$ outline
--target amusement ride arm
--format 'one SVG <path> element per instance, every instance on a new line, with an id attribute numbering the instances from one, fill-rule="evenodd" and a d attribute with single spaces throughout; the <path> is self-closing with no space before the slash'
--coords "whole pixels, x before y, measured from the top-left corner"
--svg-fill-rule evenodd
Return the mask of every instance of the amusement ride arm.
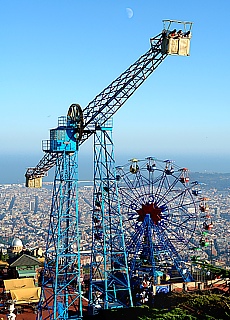
<path id="1" fill-rule="evenodd" d="M 90 102 L 83 110 L 83 117 L 82 136 L 79 145 L 80 145 L 92 135 L 97 128 L 105 124 L 117 111 L 139 87 L 148 77 L 161 63 L 166 58 L 167 54 L 161 52 L 162 33 L 151 39 L 151 48 L 107 87 Z M 58 157 L 61 155 L 57 152 L 47 152 L 35 168 L 29 168 L 25 175 L 27 179 L 34 179 L 45 176 L 46 172 L 54 166 Z"/>

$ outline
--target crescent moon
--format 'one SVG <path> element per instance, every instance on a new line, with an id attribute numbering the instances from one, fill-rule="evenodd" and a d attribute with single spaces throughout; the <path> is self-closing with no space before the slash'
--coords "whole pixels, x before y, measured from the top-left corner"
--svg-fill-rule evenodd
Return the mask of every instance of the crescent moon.
<path id="1" fill-rule="evenodd" d="M 126 11 L 129 19 L 133 17 L 133 10 L 130 8 L 126 8 Z"/>

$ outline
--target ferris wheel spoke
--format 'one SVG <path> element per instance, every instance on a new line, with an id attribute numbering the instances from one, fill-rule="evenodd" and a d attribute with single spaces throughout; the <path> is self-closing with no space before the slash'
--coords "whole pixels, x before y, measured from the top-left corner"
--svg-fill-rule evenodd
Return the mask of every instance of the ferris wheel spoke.
<path id="1" fill-rule="evenodd" d="M 121 189 L 121 198 L 122 198 L 121 202 L 124 203 L 126 202 L 127 203 L 131 206 L 137 206 L 138 204 L 140 205 L 145 202 L 148 201 L 148 193 L 145 186 L 140 188 L 133 188 Z"/>
<path id="2" fill-rule="evenodd" d="M 189 202 L 185 203 L 181 202 L 178 204 L 174 206 L 170 206 L 171 211 L 172 210 L 176 210 L 179 209 L 184 211 L 185 212 L 189 212 L 189 209 L 194 208 L 194 201 Z M 171 201 L 167 203 L 168 204 L 172 203 L 171 202 Z M 194 213 L 196 213 L 195 211 L 194 209 Z"/>
<path id="3" fill-rule="evenodd" d="M 162 196 L 161 194 L 162 199 L 165 199 L 173 190 L 174 192 L 173 188 L 175 187 L 179 180 L 179 177 L 175 177 L 174 175 L 174 179 L 175 178 L 171 184 L 170 185 L 169 179 L 165 180 L 167 181 L 167 186 L 164 188 L 165 192 L 162 192 Z M 165 176 L 167 177 L 166 173 Z"/>
<path id="4" fill-rule="evenodd" d="M 176 213 L 171 212 L 169 216 L 170 216 L 170 221 L 169 219 L 170 225 L 178 225 L 180 223 L 185 223 L 185 222 L 187 223 L 192 221 L 193 223 L 193 216 L 188 214 L 184 215 L 181 214 L 176 212 Z"/>
<path id="5" fill-rule="evenodd" d="M 162 198 L 163 191 L 161 191 L 165 189 L 163 188 L 167 188 L 168 184 L 168 180 L 167 175 L 163 172 L 159 177 L 159 183 L 156 189 L 155 195 L 157 199 L 159 196 L 159 194 Z"/>
<path id="6" fill-rule="evenodd" d="M 178 198 L 180 203 L 180 204 L 184 204 L 185 198 L 187 194 L 187 189 L 184 190 L 176 191 L 173 193 L 171 198 L 165 198 L 167 197 L 162 198 L 162 200 L 166 200 L 165 204 L 176 203 L 178 202 Z M 190 201 L 192 201 L 187 204 L 195 205 L 194 204 L 194 200 Z M 188 198 L 186 198 L 186 205 L 188 201 Z M 191 197 L 190 193 L 189 196 L 190 197 Z"/>
<path id="7" fill-rule="evenodd" d="M 134 209 L 134 206 L 136 209 L 138 202 L 139 202 L 142 195 L 142 193 L 135 191 L 135 188 L 133 193 L 129 191 L 132 190 L 134 189 L 124 190 L 124 188 L 122 191 L 122 195 L 121 204 L 125 207 L 127 208 L 130 207 Z"/>
<path id="8" fill-rule="evenodd" d="M 141 187 L 145 187 L 146 182 L 145 184 L 143 180 L 144 179 L 140 179 L 140 175 L 139 172 L 134 173 L 136 174 L 127 174 L 127 173 L 122 176 L 122 179 L 125 185 L 134 190 L 137 190 L 141 188 Z"/>
<path id="9" fill-rule="evenodd" d="M 188 220 L 178 223 L 173 223 L 172 221 L 171 226 L 175 226 L 178 230 L 180 230 L 181 233 L 182 230 L 181 229 L 184 229 L 185 232 L 188 233 L 194 230 L 193 228 L 190 228 L 188 223 L 189 221 L 189 219 L 186 219 Z"/>
<path id="10" fill-rule="evenodd" d="M 181 234 L 172 229 L 171 231 L 170 229 L 170 234 L 167 233 L 167 239 L 170 239 L 171 242 L 175 244 L 176 247 L 178 252 L 180 252 L 184 249 L 185 245 L 187 245 L 190 241 L 191 237 L 185 234 Z"/>
<path id="11" fill-rule="evenodd" d="M 129 211 L 127 221 L 130 221 L 135 220 L 136 223 L 137 217 L 137 213 L 136 212 L 132 212 L 130 213 Z"/>

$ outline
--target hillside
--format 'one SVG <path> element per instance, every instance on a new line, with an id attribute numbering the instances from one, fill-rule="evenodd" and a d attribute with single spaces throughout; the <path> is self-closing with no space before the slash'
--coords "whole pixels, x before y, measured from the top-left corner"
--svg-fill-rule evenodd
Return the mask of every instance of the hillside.
<path id="1" fill-rule="evenodd" d="M 205 188 L 208 190 L 212 189 L 216 189 L 219 191 L 224 191 L 229 190 L 230 186 L 230 173 L 205 173 L 191 172 L 190 175 L 191 181 L 197 181 L 201 183 L 203 183 L 207 186 Z"/>
<path id="2" fill-rule="evenodd" d="M 104 310 L 99 315 L 92 317 L 88 317 L 85 319 L 116 320 L 120 319 L 125 320 L 149 320 L 154 319 L 161 320 L 168 319 L 172 320 L 176 319 L 178 320 L 189 319 L 193 320 L 197 319 L 222 320 L 230 319 L 230 297 L 227 295 L 210 293 L 209 291 L 203 291 L 198 294 L 196 293 L 173 293 L 168 295 L 160 294 L 156 296 L 154 306 L 153 308 L 146 306 L 135 307 L 127 309 L 122 309 Z"/>

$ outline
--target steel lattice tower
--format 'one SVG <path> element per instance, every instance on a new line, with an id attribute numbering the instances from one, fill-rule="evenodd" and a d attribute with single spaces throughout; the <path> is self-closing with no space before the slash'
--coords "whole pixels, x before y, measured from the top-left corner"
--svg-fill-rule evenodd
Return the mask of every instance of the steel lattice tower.
<path id="1" fill-rule="evenodd" d="M 42 298 L 39 303 L 37 319 L 69 319 L 72 312 L 75 315 L 73 319 L 82 319 L 82 304 L 80 274 L 80 242 L 78 222 L 78 190 L 77 186 L 78 180 L 78 141 L 76 138 L 77 115 L 78 109 L 76 106 L 71 106 L 67 118 L 67 122 L 65 117 L 60 117 L 58 127 L 50 131 L 50 140 L 43 142 L 43 149 L 57 153 L 55 176 L 54 181 L 52 201 L 48 234 L 46 248 L 45 262 L 42 283 Z"/>
<path id="2" fill-rule="evenodd" d="M 93 308 L 102 306 L 106 309 L 116 307 L 132 306 L 132 302 L 125 245 L 122 219 L 118 197 L 116 178 L 114 154 L 114 149 L 112 137 L 112 121 L 108 121 L 105 126 L 97 126 L 94 136 L 94 202 L 92 220 L 92 249 L 91 266 L 90 285 L 90 306 Z"/>

